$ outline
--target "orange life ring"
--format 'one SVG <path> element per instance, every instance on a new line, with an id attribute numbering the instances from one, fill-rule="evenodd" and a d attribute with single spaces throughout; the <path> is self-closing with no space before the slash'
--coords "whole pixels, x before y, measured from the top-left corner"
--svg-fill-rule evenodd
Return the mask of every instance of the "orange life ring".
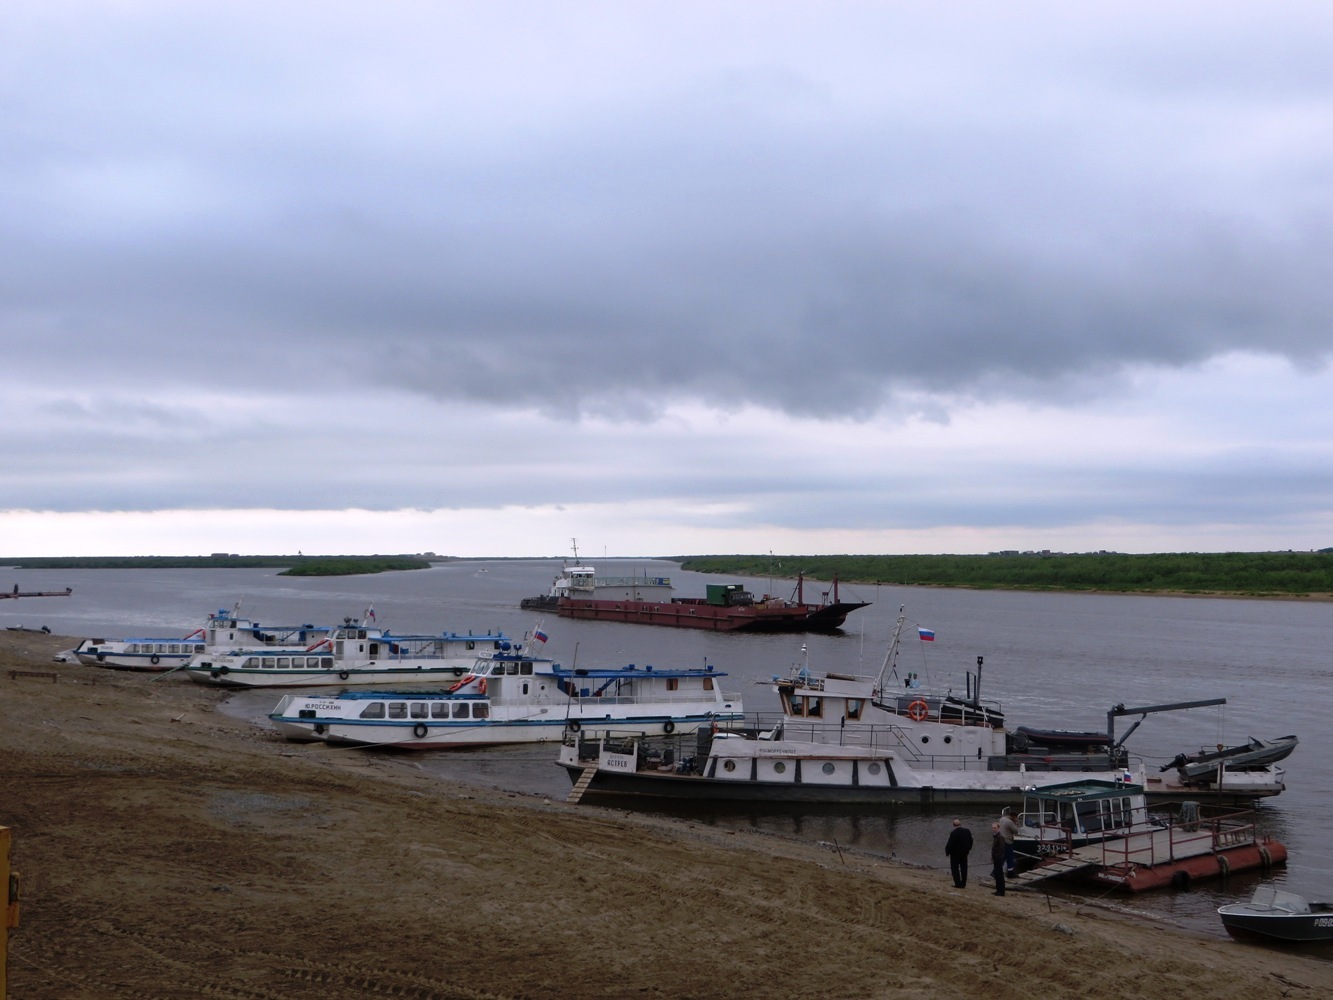
<path id="1" fill-rule="evenodd" d="M 487 694 L 487 690 L 488 686 L 486 678 L 482 677 L 479 681 L 478 686 L 478 692 L 483 695 Z"/>
<path id="2" fill-rule="evenodd" d="M 915 721 L 923 721 L 929 716 L 929 709 L 926 702 L 920 699 L 912 701 L 908 706 L 907 711 L 908 717 Z"/>

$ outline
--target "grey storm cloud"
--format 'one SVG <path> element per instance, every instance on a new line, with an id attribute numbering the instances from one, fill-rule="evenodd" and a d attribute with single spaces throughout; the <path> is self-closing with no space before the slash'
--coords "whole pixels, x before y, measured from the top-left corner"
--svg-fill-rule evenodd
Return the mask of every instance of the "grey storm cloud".
<path id="1" fill-rule="evenodd" d="M 98 503 L 253 504 L 244 476 L 200 473 L 223 450 L 324 456 L 334 432 L 355 444 L 355 424 L 397 426 L 403 440 L 376 446 L 397 487 L 322 466 L 330 502 L 366 505 L 496 502 L 515 470 L 489 458 L 486 422 L 520 410 L 536 416 L 527 442 L 581 455 L 568 436 L 579 420 L 648 427 L 683 402 L 731 415 L 749 408 L 864 425 L 916 416 L 941 423 L 975 402 L 1069 405 L 1122 392 L 1129 373 L 1144 369 L 1191 371 L 1234 352 L 1283 356 L 1300 369 L 1323 370 L 1331 347 L 1333 184 L 1333 13 L 1313 2 L 1271 11 L 1244 4 L 953 5 L 656 3 L 236 4 L 205 10 L 179 4 L 52 3 L 0 12 L 0 250 L 0 310 L 17 394 L 41 388 L 42 427 L 2 437 L 25 502 L 78 507 L 67 471 L 74 456 L 103 474 Z M 635 468 L 643 493 L 773 497 L 772 518 L 794 520 L 776 474 L 713 466 L 688 472 L 685 448 L 670 469 Z M 959 489 L 900 500 L 902 520 L 1003 521 L 1006 503 Z M 1125 469 L 1049 477 L 1049 498 L 1023 501 L 1034 520 L 1059 507 L 1085 517 L 1087 483 L 1133 492 Z M 883 516 L 882 488 L 834 471 L 841 521 L 860 524 Z M 448 495 L 403 473 L 445 454 L 477 472 Z M 405 427 L 422 403 L 467 407 L 465 428 Z M 563 500 L 605 489 L 591 452 L 565 472 Z M 1179 475 L 1226 483 L 1233 454 L 1222 449 Z M 82 385 L 53 373 L 77 357 Z"/>

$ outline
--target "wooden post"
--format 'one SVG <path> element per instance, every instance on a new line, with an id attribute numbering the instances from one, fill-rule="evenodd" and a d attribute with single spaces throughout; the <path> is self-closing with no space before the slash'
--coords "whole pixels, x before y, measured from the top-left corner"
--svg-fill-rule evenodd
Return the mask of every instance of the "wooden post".
<path id="1" fill-rule="evenodd" d="M 3 924 L 3 930 L 0 934 L 0 1000 L 8 997 L 7 985 L 8 928 L 18 927 L 19 908 L 17 878 L 17 874 L 10 871 L 10 850 L 11 834 L 9 828 L 0 826 L 0 891 L 4 892 L 6 901 Z"/>

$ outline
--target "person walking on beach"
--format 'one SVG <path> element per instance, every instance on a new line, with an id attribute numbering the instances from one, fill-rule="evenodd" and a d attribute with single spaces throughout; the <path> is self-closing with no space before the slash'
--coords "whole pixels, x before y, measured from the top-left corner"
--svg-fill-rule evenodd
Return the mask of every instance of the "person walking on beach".
<path id="1" fill-rule="evenodd" d="M 992 872 L 996 887 L 994 894 L 998 896 L 1005 896 L 1005 861 L 1006 843 L 1001 830 L 1000 822 L 994 822 L 991 827 L 993 836 L 991 848 Z"/>
<path id="2" fill-rule="evenodd" d="M 965 888 L 968 874 L 968 856 L 973 846 L 973 838 L 970 830 L 962 825 L 961 819 L 955 818 L 952 822 L 952 829 L 946 843 L 945 852 L 949 858 L 954 887 Z"/>
<path id="3" fill-rule="evenodd" d="M 1000 831 L 1005 841 L 1006 846 L 1005 855 L 1005 863 L 1006 873 L 1011 876 L 1016 875 L 1016 860 L 1014 852 L 1014 839 L 1020 831 L 1018 824 L 1012 817 L 1010 808 L 1006 807 L 1002 811 L 1002 815 L 999 823 Z"/>

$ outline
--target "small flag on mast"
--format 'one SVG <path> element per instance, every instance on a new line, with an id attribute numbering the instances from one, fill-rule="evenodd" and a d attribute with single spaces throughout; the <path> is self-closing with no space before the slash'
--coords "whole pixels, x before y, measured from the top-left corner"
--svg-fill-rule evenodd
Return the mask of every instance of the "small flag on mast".
<path id="1" fill-rule="evenodd" d="M 934 630 L 923 627 L 918 627 L 918 633 L 921 641 L 935 641 L 935 634 Z"/>
<path id="2" fill-rule="evenodd" d="M 533 634 L 534 639 L 543 643 L 547 642 L 548 638 L 547 634 L 540 628 L 537 628 Z"/>

